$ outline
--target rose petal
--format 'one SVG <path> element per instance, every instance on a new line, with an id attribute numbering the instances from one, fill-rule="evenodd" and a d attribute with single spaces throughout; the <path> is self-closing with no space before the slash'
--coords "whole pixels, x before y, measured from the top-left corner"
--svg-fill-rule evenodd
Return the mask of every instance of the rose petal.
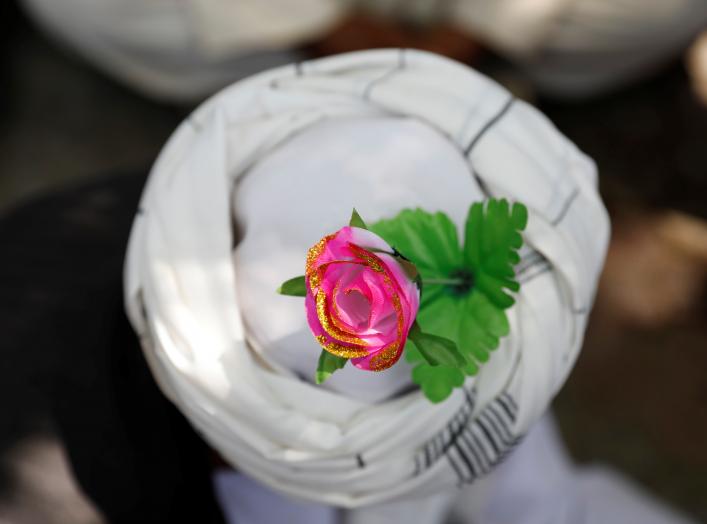
<path id="1" fill-rule="evenodd" d="M 353 227 L 345 227 L 335 234 L 325 237 L 308 251 L 306 274 L 308 289 L 305 304 L 308 322 L 313 333 L 324 349 L 337 355 L 352 359 L 352 363 L 359 368 L 377 371 L 392 366 L 401 355 L 408 332 L 419 307 L 419 290 L 392 254 L 393 250 L 385 241 L 370 231 Z"/>

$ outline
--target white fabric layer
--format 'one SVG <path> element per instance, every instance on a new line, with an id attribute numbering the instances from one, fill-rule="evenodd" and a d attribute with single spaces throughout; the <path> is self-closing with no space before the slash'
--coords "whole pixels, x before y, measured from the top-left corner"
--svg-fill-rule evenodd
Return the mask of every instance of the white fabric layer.
<path id="1" fill-rule="evenodd" d="M 360 119 L 336 119 L 310 127 L 282 145 L 250 170 L 234 194 L 234 211 L 242 236 L 235 253 L 236 279 L 243 318 L 252 345 L 272 367 L 311 380 L 321 351 L 303 319 L 303 300 L 285 299 L 273 292 L 273 282 L 303 273 L 303 255 L 316 240 L 346 225 L 354 206 L 370 224 L 388 216 L 396 209 L 423 207 L 431 211 L 445 211 L 459 226 L 459 238 L 463 238 L 463 225 L 470 203 L 485 198 L 469 173 L 467 164 L 452 143 L 433 129 L 415 120 L 392 117 L 371 117 Z M 411 385 L 411 367 L 401 361 L 384 373 L 364 373 L 350 365 L 334 374 L 324 386 L 367 402 L 381 401 Z M 434 173 L 434 186 L 429 183 L 430 173 Z"/>
<path id="2" fill-rule="evenodd" d="M 125 291 L 128 312 L 160 387 L 215 449 L 240 471 L 283 493 L 328 504 L 351 507 L 434 494 L 476 480 L 495 466 L 541 414 L 569 372 L 578 353 L 608 239 L 608 218 L 597 193 L 595 165 L 535 110 L 478 73 L 455 62 L 427 53 L 386 50 L 348 54 L 271 70 L 234 85 L 210 99 L 178 128 L 153 167 L 132 231 L 126 263 Z M 254 312 L 245 313 L 241 269 L 248 264 L 239 251 L 260 218 L 278 214 L 287 197 L 303 191 L 271 185 L 266 200 L 249 203 L 260 210 L 247 216 L 231 205 L 241 189 L 254 191 L 255 176 L 268 176 L 261 167 L 299 133 L 335 122 L 369 119 L 392 127 L 391 118 L 403 119 L 402 136 L 409 132 L 424 138 L 428 133 L 409 130 L 423 126 L 444 137 L 467 167 L 469 179 L 479 186 L 467 195 L 469 203 L 481 193 L 523 201 L 530 209 L 525 251 L 517 272 L 523 286 L 510 313 L 512 331 L 479 374 L 442 404 L 433 406 L 417 390 L 373 404 L 360 398 L 317 387 L 259 356 L 258 337 L 267 332 L 264 324 L 251 332 Z M 393 176 L 362 177 L 360 184 L 375 201 L 354 202 L 362 190 L 349 180 L 341 183 L 356 190 L 344 196 L 334 185 L 313 186 L 304 162 L 291 164 L 291 184 L 311 185 L 311 197 L 323 203 L 321 218 L 312 213 L 292 230 L 261 230 L 288 258 L 286 274 L 264 268 L 260 277 L 270 291 L 302 268 L 291 247 L 317 241 L 324 226 L 331 228 L 355 205 L 372 217 L 392 216 L 410 203 L 433 208 L 440 205 L 439 195 L 454 174 L 413 171 L 407 180 L 402 169 Z M 305 330 L 304 313 L 297 327 L 266 308 L 258 314 L 270 317 L 273 332 Z M 274 303 L 268 290 L 264 296 L 248 296 L 249 309 Z M 448 189 L 450 203 L 460 198 L 452 192 L 469 185 L 460 181 Z M 336 148 L 335 134 L 320 145 L 321 150 Z M 302 157 L 319 155 L 319 150 L 303 150 Z M 385 193 L 404 195 L 385 200 Z M 356 169 L 348 165 L 346 179 Z M 254 256 L 271 259 L 254 249 Z"/>
<path id="3" fill-rule="evenodd" d="M 298 501 L 283 496 L 254 481 L 248 477 L 232 470 L 223 469 L 215 473 L 213 477 L 213 484 L 216 497 L 219 502 L 227 524 L 271 524 L 276 523 L 299 524 L 339 524 L 338 512 L 336 508 L 319 504 Z"/>
<path id="4" fill-rule="evenodd" d="M 327 34 L 352 10 L 366 10 L 379 16 L 422 24 L 450 23 L 500 53 L 509 56 L 528 69 L 541 85 L 562 94 L 585 94 L 631 79 L 658 65 L 687 44 L 707 22 L 707 2 L 699 0 L 279 0 L 23 0 L 30 13 L 51 32 L 102 69 L 143 92 L 163 98 L 183 100 L 203 98 L 231 82 L 270 67 L 301 59 L 295 49 Z"/>
<path id="5" fill-rule="evenodd" d="M 438 496 L 425 501 L 425 509 L 437 510 L 441 516 L 440 504 L 446 513 L 438 522 L 498 524 L 598 524 L 615 523 L 638 524 L 695 524 L 691 519 L 660 503 L 631 482 L 606 467 L 594 466 L 576 467 L 571 463 L 551 415 L 547 413 L 532 429 L 514 453 L 488 477 L 486 493 L 479 497 L 475 486 L 462 489 L 452 502 Z M 238 473 L 221 471 L 213 479 L 228 524 L 267 524 L 283 521 L 282 514 L 288 515 L 286 522 L 305 522 L 309 524 L 386 524 L 432 522 L 429 518 L 420 518 L 420 506 L 405 502 L 353 512 L 342 512 L 338 516 L 328 507 L 301 504 L 278 495 Z"/>

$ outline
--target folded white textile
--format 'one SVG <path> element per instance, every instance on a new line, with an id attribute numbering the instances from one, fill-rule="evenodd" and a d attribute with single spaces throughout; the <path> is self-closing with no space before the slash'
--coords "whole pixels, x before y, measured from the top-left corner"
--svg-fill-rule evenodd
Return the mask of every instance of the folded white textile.
<path id="1" fill-rule="evenodd" d="M 201 100 L 234 81 L 267 69 L 302 59 L 305 55 L 296 49 L 302 43 L 325 33 L 336 20 L 338 10 L 323 9 L 315 13 L 309 12 L 306 17 L 292 16 L 291 8 L 276 16 L 263 6 L 272 6 L 275 0 L 239 0 L 235 2 L 213 0 L 23 0 L 24 8 L 47 32 L 99 69 L 134 89 L 153 98 L 188 104 Z M 230 39 L 218 45 L 216 39 L 226 31 L 241 37 L 234 42 Z M 296 7 L 304 0 L 281 0 L 286 4 Z"/>
<path id="2" fill-rule="evenodd" d="M 268 71 L 229 87 L 202 105 L 180 126 L 164 148 L 149 177 L 131 235 L 125 267 L 126 308 L 160 387 L 212 446 L 239 471 L 286 495 L 348 508 L 402 500 L 425 506 L 424 497 L 442 493 L 451 500 L 458 487 L 475 481 L 494 468 L 539 417 L 566 378 L 578 354 L 608 240 L 608 217 L 597 193 L 595 165 L 555 129 L 540 113 L 472 69 L 432 54 L 400 50 L 379 50 L 342 55 Z M 370 221 L 392 216 L 408 205 L 446 211 L 459 222 L 470 203 L 486 195 L 522 201 L 529 209 L 526 243 L 516 274 L 523 286 L 510 313 L 511 331 L 479 374 L 444 402 L 434 406 L 416 390 L 403 391 L 407 378 L 393 371 L 371 376 L 361 371 L 325 388 L 311 384 L 311 357 L 318 351 L 315 339 L 306 337 L 305 307 L 294 298 L 276 296 L 275 289 L 283 281 L 302 272 L 306 249 L 323 235 L 344 225 L 354 205 Z M 363 384 L 372 394 L 357 394 Z"/>
<path id="3" fill-rule="evenodd" d="M 693 520 L 659 501 L 616 472 L 604 466 L 591 465 L 578 467 L 573 465 L 563 444 L 552 415 L 548 413 L 536 423 L 510 457 L 484 479 L 484 490 L 480 493 L 477 484 L 463 488 L 451 497 L 444 493 L 424 499 L 424 507 L 404 501 L 352 511 L 334 511 L 328 506 L 300 503 L 276 494 L 249 478 L 232 471 L 221 471 L 214 476 L 217 495 L 229 524 L 266 524 L 283 521 L 282 515 L 288 515 L 287 522 L 314 524 L 395 524 L 413 522 L 431 522 L 501 524 L 696 524 Z M 430 515 L 442 516 L 431 520 Z"/>
<path id="4" fill-rule="evenodd" d="M 707 3 L 703 0 L 569 0 L 563 8 L 557 12 L 543 34 L 540 45 L 524 58 L 518 55 L 518 63 L 527 70 L 537 85 L 548 94 L 564 97 L 577 97 L 600 94 L 648 76 L 679 56 L 707 24 Z"/>
<path id="5" fill-rule="evenodd" d="M 444 211 L 459 225 L 458 237 L 463 239 L 463 226 L 470 203 L 484 198 L 457 148 L 440 133 L 416 120 L 390 116 L 372 116 L 364 118 L 344 118 L 325 121 L 302 131 L 255 165 L 243 178 L 234 194 L 233 208 L 242 236 L 234 255 L 242 316 L 252 345 L 269 365 L 291 375 L 313 380 L 321 348 L 303 321 L 303 299 L 285 299 L 273 292 L 273 283 L 304 272 L 304 254 L 315 241 L 347 224 L 354 205 L 369 224 L 394 214 L 396 209 L 421 207 L 433 212 Z M 323 386 L 365 402 L 379 402 L 411 387 L 411 367 L 403 359 L 384 373 L 363 373 L 353 366 L 347 366 L 333 375 Z"/>

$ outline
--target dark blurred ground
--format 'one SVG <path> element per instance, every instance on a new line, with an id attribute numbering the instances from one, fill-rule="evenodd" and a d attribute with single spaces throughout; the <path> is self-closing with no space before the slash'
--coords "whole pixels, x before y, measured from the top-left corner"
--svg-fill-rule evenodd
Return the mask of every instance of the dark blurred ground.
<path id="1" fill-rule="evenodd" d="M 0 108 L 4 117 L 0 122 L 0 208 L 46 189 L 102 174 L 148 169 L 164 142 L 186 112 L 143 99 L 100 75 L 80 61 L 56 49 L 53 43 L 40 34 L 7 2 L 3 2 L 3 37 Z"/>
<path id="2" fill-rule="evenodd" d="M 667 209 L 707 219 L 707 111 L 692 94 L 682 64 L 677 62 L 659 77 L 616 95 L 585 103 L 561 104 L 541 99 L 534 100 L 566 134 L 599 163 L 602 190 L 614 220 L 614 239 L 583 352 L 571 377 L 555 402 L 556 413 L 572 454 L 579 462 L 604 462 L 614 466 L 641 483 L 647 489 L 702 521 L 707 521 L 707 303 L 704 286 L 707 261 L 676 240 Z M 2 4 L 3 38 L 0 92 L 0 212 L 28 198 L 83 179 L 120 172 L 145 172 L 186 110 L 157 104 L 127 91 L 56 48 L 17 14 L 10 2 Z M 16 505 L 44 502 L 43 514 L 53 522 L 90 522 L 90 511 L 58 513 L 57 500 L 75 501 L 79 494 L 69 483 L 61 484 L 68 471 L 60 447 L 51 441 L 52 427 L 44 415 L 43 388 L 16 370 L 0 364 L 0 384 L 16 384 L 23 389 L 15 395 L 0 397 L 0 444 L 3 477 L 0 520 L 14 518 L 18 522 L 50 522 L 39 517 L 8 510 L 8 500 Z M 509 78 L 508 67 L 494 58 L 479 63 L 488 74 Z M 38 440 L 22 440 L 29 435 L 44 435 Z M 510 74 L 516 86 L 523 81 Z"/>

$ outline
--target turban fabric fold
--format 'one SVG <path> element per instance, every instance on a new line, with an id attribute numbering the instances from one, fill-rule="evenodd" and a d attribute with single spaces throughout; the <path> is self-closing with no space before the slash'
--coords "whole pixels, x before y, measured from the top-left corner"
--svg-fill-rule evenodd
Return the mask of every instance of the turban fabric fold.
<path id="1" fill-rule="evenodd" d="M 461 64 L 428 53 L 394 49 L 355 53 L 276 68 L 230 86 L 206 102 L 182 123 L 166 145 L 151 172 L 132 231 L 125 268 L 125 297 L 128 313 L 158 383 L 210 445 L 238 470 L 282 493 L 317 502 L 351 508 L 457 490 L 489 473 L 541 416 L 567 376 L 579 352 L 608 240 L 609 220 L 597 192 L 596 167 L 539 112 L 487 78 Z M 320 347 L 307 331 L 302 301 L 276 295 L 277 286 L 292 275 L 301 274 L 307 247 L 345 223 L 354 205 L 369 222 L 394 216 L 405 207 L 447 212 L 459 226 L 469 205 L 488 196 L 526 203 L 530 213 L 521 260 L 515 271 L 522 286 L 509 313 L 511 331 L 478 374 L 442 404 L 432 405 L 410 383 L 405 363 L 378 375 L 345 368 L 324 387 L 311 384 Z"/>

